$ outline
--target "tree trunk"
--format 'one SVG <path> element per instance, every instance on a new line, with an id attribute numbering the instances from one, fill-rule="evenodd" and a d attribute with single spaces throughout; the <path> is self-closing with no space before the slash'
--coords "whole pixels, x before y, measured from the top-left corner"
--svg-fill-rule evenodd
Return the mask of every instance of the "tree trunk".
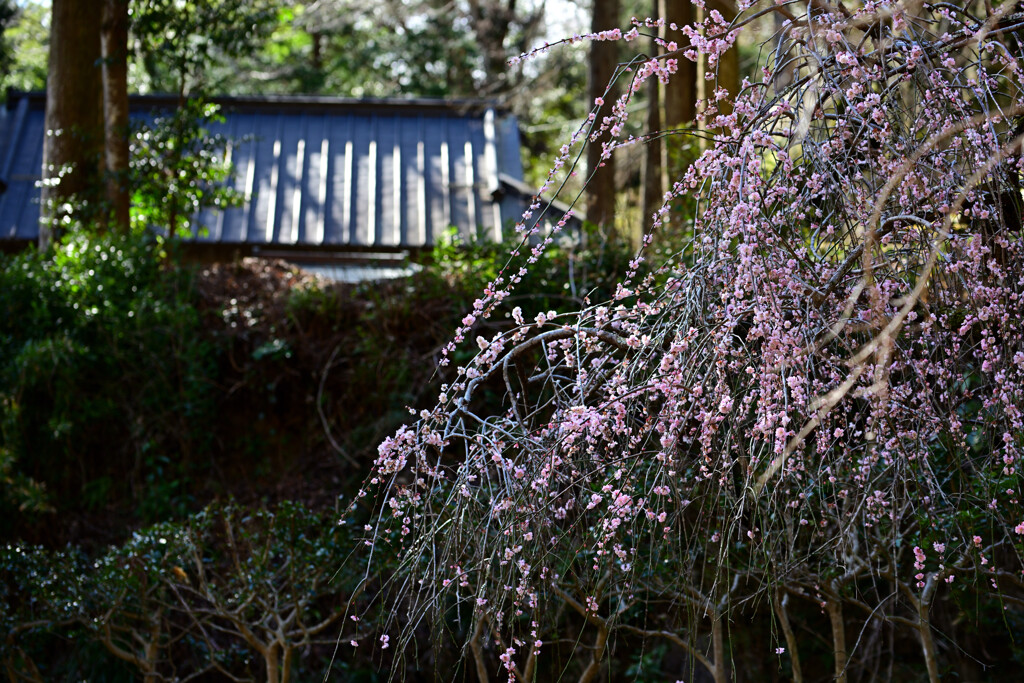
<path id="1" fill-rule="evenodd" d="M 103 139 L 103 114 L 100 59 L 101 10 L 94 1 L 88 0 L 53 0 L 51 12 L 51 28 L 44 143 L 43 150 L 40 238 L 40 247 L 46 249 L 58 236 L 54 227 L 66 212 L 59 205 L 69 198 L 97 185 L 96 179 L 100 177 L 100 161 Z"/>
<path id="2" fill-rule="evenodd" d="M 802 671 L 799 657 L 798 642 L 790 622 L 787 611 L 789 595 L 781 588 L 773 592 L 772 598 L 774 610 L 778 619 L 786 641 L 792 668 L 793 683 L 803 683 Z"/>
<path id="3" fill-rule="evenodd" d="M 930 683 L 936 683 L 940 680 L 939 671 L 938 655 L 932 631 L 930 616 L 930 609 L 936 592 L 940 583 L 940 578 L 932 572 L 929 576 L 926 586 L 917 602 L 916 607 L 918 619 L 918 628 L 921 641 L 922 651 L 926 664 Z"/>
<path id="4" fill-rule="evenodd" d="M 598 633 L 593 646 L 591 660 L 578 679 L 578 683 L 592 683 L 600 672 L 608 639 L 608 631 L 606 625 L 602 624 L 598 626 Z"/>
<path id="5" fill-rule="evenodd" d="M 716 610 L 713 616 L 712 627 L 712 645 L 714 660 L 714 677 L 715 683 L 727 683 L 729 679 L 727 669 L 725 646 L 724 626 L 722 620 L 722 612 Z"/>
<path id="6" fill-rule="evenodd" d="M 610 238 L 614 233 L 615 186 L 614 171 L 614 159 L 610 156 L 603 158 L 602 145 L 611 138 L 607 134 L 589 143 L 587 153 L 587 217 L 589 221 L 604 228 Z M 618 41 L 593 41 L 590 48 L 589 93 L 592 105 L 597 98 L 603 98 L 605 104 L 597 109 L 596 130 L 604 117 L 609 115 L 618 96 L 618 88 L 610 84 L 618 63 Z M 620 9 L 618 0 L 594 0 L 591 29 L 594 33 L 618 27 Z"/>
<path id="7" fill-rule="evenodd" d="M 833 639 L 835 682 L 840 683 L 846 683 L 848 679 L 846 671 L 847 667 L 848 655 L 846 644 L 845 627 L 841 599 L 837 597 L 828 600 L 826 607 L 830 620 Z"/>
<path id="8" fill-rule="evenodd" d="M 660 96 L 661 85 L 659 79 L 655 77 L 648 80 L 648 112 L 647 127 L 648 133 L 655 136 L 648 141 L 645 148 L 645 164 L 643 178 L 642 229 L 646 229 L 649 220 L 653 222 L 653 214 L 660 209 L 664 201 L 663 197 L 664 191 L 662 181 L 662 144 L 661 130 L 662 126 Z M 653 0 L 652 16 L 656 17 L 661 16 L 661 4 L 659 0 Z M 652 40 L 651 55 L 658 53 L 658 47 Z"/>
<path id="9" fill-rule="evenodd" d="M 677 60 L 677 72 L 665 87 L 665 126 L 670 129 L 677 128 L 692 122 L 696 113 L 697 87 L 697 63 L 678 55 Z M 668 24 L 666 39 L 683 46 L 689 41 L 680 29 L 694 22 L 693 6 L 690 0 L 666 0 L 665 18 Z M 677 26 L 676 30 L 672 30 L 672 24 Z M 685 138 L 678 137 L 674 139 L 685 140 Z"/>
<path id="10" fill-rule="evenodd" d="M 507 55 L 505 47 L 505 41 L 508 35 L 515 9 L 515 0 L 511 0 L 508 7 L 503 3 L 492 0 L 485 2 L 478 0 L 469 0 L 470 14 L 477 44 L 482 52 L 484 72 L 486 76 L 485 91 L 494 93 L 505 90 L 507 81 Z"/>
<path id="11" fill-rule="evenodd" d="M 103 9 L 102 46 L 103 65 L 102 72 L 105 127 L 105 157 L 107 176 L 107 199 L 110 205 L 112 220 L 109 227 L 116 232 L 126 235 L 130 226 L 130 194 L 128 182 L 129 160 L 129 107 L 127 77 L 127 61 L 129 17 L 127 0 L 104 0 Z"/>
<path id="12" fill-rule="evenodd" d="M 282 644 L 282 659 L 281 674 L 279 683 L 290 683 L 291 680 L 292 664 L 294 652 L 294 648 L 286 644 Z"/>
<path id="13" fill-rule="evenodd" d="M 716 84 L 717 88 L 725 88 L 728 92 L 731 99 L 739 93 L 741 80 L 740 75 L 739 50 L 735 45 L 718 59 Z M 724 0 L 708 0 L 706 7 L 708 12 L 718 9 L 727 23 L 734 20 L 736 15 L 734 3 Z M 719 114 L 727 115 L 732 112 L 731 102 L 723 100 L 718 103 Z"/>
<path id="14" fill-rule="evenodd" d="M 704 102 L 704 106 L 713 105 L 717 108 L 717 114 L 729 115 L 732 111 L 731 102 L 724 100 L 713 102 L 715 91 L 719 88 L 724 88 L 734 98 L 739 92 L 740 84 L 738 47 L 734 45 L 724 54 L 719 56 L 710 81 L 706 78 L 711 68 L 706 57 L 700 57 L 697 72 L 697 88 L 698 100 Z M 722 0 L 708 0 L 704 9 L 699 12 L 698 19 L 703 20 L 712 10 L 718 10 L 727 23 L 732 21 L 736 15 L 733 4 Z M 713 115 L 700 126 L 710 134 L 700 137 L 700 146 L 703 151 L 709 146 L 709 135 L 716 133 Z"/>
<path id="15" fill-rule="evenodd" d="M 264 654 L 266 669 L 266 679 L 267 683 L 280 683 L 280 660 L 277 643 L 270 643 L 263 654 Z"/>

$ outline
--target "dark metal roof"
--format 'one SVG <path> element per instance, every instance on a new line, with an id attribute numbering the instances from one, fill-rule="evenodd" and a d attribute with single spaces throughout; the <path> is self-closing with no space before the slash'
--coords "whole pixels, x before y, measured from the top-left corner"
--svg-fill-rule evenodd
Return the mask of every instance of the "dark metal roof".
<path id="1" fill-rule="evenodd" d="M 243 206 L 222 211 L 203 211 L 196 221 L 208 230 L 196 241 L 230 244 L 298 245 L 364 248 L 397 248 L 429 246 L 448 226 L 456 226 L 463 237 L 499 239 L 503 228 L 519 219 L 529 198 L 503 191 L 505 178 L 522 179 L 518 126 L 514 118 L 495 103 L 463 100 L 359 100 L 310 97 L 216 98 L 226 122 L 209 127 L 235 141 L 227 150 L 235 170 L 234 185 L 245 197 Z M 38 234 L 39 191 L 45 103 L 43 94 L 9 93 L 7 109 L 0 118 L 0 177 L 8 186 L 0 198 L 0 239 L 34 240 Z M 132 100 L 132 120 L 149 121 L 176 104 L 175 97 L 135 96 Z"/>

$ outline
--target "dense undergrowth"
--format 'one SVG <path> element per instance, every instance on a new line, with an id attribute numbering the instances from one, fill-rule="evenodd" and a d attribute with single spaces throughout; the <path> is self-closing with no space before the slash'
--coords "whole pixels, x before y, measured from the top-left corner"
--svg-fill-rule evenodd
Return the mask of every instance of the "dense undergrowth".
<path id="1" fill-rule="evenodd" d="M 346 611 L 370 622 L 358 596 L 375 593 L 374 579 L 360 581 L 365 552 L 337 523 L 339 503 L 354 494 L 380 443 L 445 377 L 434 372 L 441 348 L 476 294 L 499 268 L 504 246 L 444 244 L 427 258 L 427 267 L 410 278 L 353 285 L 322 281 L 286 263 L 253 259 L 203 266 L 185 265 L 162 244 L 139 238 L 94 237 L 78 232 L 46 256 L 32 251 L 4 258 L 0 272 L 0 538 L 0 575 L 1 651 L 11 680 L 170 680 L 203 671 L 262 679 L 276 656 L 280 680 L 313 680 L 329 669 Z M 627 262 L 624 248 L 601 244 L 596 248 L 564 247 L 517 297 L 517 305 L 531 314 L 575 305 L 592 289 L 603 296 Z M 304 630 L 276 646 L 242 634 L 272 612 L 266 605 L 285 596 L 302 597 Z M 368 644 L 335 657 L 332 671 L 368 677 L 381 668 L 381 651 Z M 217 601 L 219 595 L 237 595 L 240 565 L 264 567 L 252 598 L 264 608 Z M 424 632 L 424 658 L 409 671 L 457 665 L 458 647 L 430 642 Z M 345 642 L 370 640 L 376 628 L 349 620 Z M 294 588 L 301 562 L 329 574 Z M 229 534 L 248 534 L 247 540 L 223 544 Z M 312 622 L 325 626 L 313 635 L 307 632 Z M 333 574 L 348 555 L 345 572 Z"/>

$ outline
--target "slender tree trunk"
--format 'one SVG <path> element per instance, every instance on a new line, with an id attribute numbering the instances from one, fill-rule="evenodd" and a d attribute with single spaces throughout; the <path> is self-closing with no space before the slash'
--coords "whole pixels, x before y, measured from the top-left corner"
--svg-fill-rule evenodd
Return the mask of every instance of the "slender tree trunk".
<path id="1" fill-rule="evenodd" d="M 266 647 L 264 654 L 266 669 L 266 679 L 267 683 L 280 683 L 280 661 L 278 647 L 277 643 L 272 643 Z"/>
<path id="2" fill-rule="evenodd" d="M 283 653 L 282 660 L 281 674 L 279 683 L 290 683 L 291 677 L 293 654 L 294 656 L 294 648 L 287 645 L 282 645 Z"/>
<path id="3" fill-rule="evenodd" d="M 483 654 L 483 650 L 480 641 L 484 634 L 485 616 L 480 616 L 477 621 L 472 637 L 469 644 L 474 660 L 478 683 L 490 683 L 489 676 Z"/>
<path id="4" fill-rule="evenodd" d="M 930 608 L 922 602 L 919 605 L 919 625 L 918 625 L 922 648 L 922 652 L 924 657 L 928 673 L 930 683 L 938 683 L 940 680 L 938 662 L 938 656 L 931 628 L 930 619 L 928 613 Z"/>
<path id="5" fill-rule="evenodd" d="M 778 589 L 773 594 L 773 607 L 780 623 L 781 628 L 785 637 L 790 658 L 793 676 L 793 683 L 803 683 L 802 671 L 799 656 L 797 639 L 793 631 L 788 615 L 788 603 L 789 595 L 782 589 Z"/>
<path id="6" fill-rule="evenodd" d="M 722 620 L 722 615 L 720 611 L 716 611 L 713 616 L 712 629 L 712 646 L 714 658 L 714 675 L 715 683 L 727 683 L 729 679 L 727 672 L 728 669 L 726 660 L 725 645 L 724 626 Z"/>
<path id="7" fill-rule="evenodd" d="M 739 53 L 738 47 L 734 46 L 719 58 L 717 74 L 717 86 L 728 91 L 730 98 L 734 98 L 739 92 L 741 83 Z M 724 0 L 709 0 L 707 7 L 709 11 L 718 9 L 727 23 L 734 20 L 736 15 L 735 4 Z M 731 103 L 723 101 L 719 103 L 719 110 L 721 114 L 728 114 L 732 112 Z"/>
<path id="8" fill-rule="evenodd" d="M 587 190 L 587 219 L 603 228 L 610 237 L 614 234 L 615 184 L 614 171 L 614 161 L 612 157 L 603 158 L 602 145 L 611 138 L 605 134 L 597 140 L 589 143 L 587 154 L 588 183 Z M 613 86 L 605 93 L 613 77 L 618 63 L 618 41 L 593 41 L 590 48 L 589 92 L 592 106 L 595 99 L 604 98 L 604 105 L 598 109 L 595 129 L 604 117 L 609 115 L 618 96 L 618 88 Z M 619 0 L 594 0 L 591 31 L 598 32 L 618 27 L 620 10 Z"/>
<path id="9" fill-rule="evenodd" d="M 933 573 L 929 577 L 926 585 L 915 605 L 918 618 L 918 628 L 921 641 L 922 651 L 926 664 L 930 683 L 938 683 L 940 679 L 939 674 L 938 656 L 932 631 L 930 617 L 930 610 L 934 597 L 939 585 L 939 578 Z"/>
<path id="10" fill-rule="evenodd" d="M 508 56 L 505 49 L 505 42 L 511 26 L 511 20 L 515 12 L 515 0 L 510 0 L 508 8 L 502 3 L 491 0 L 484 2 L 480 0 L 469 0 L 470 14 L 477 43 L 482 52 L 484 72 L 486 76 L 486 91 L 495 92 L 504 90 L 507 84 Z"/>
<path id="11" fill-rule="evenodd" d="M 311 41 L 311 67 L 318 75 L 323 70 L 323 44 L 324 34 L 319 31 L 314 31 L 309 33 Z"/>
<path id="12" fill-rule="evenodd" d="M 706 79 L 711 68 L 706 57 L 701 58 L 698 65 L 697 82 L 698 100 L 707 103 L 714 98 L 715 91 L 720 88 L 724 88 L 732 99 L 738 94 L 740 87 L 739 55 L 738 47 L 734 45 L 724 54 L 719 56 L 711 80 Z M 722 0 L 708 0 L 704 9 L 698 13 L 698 19 L 703 20 L 712 10 L 718 10 L 727 23 L 732 21 L 736 15 L 733 3 Z M 732 111 L 731 102 L 724 100 L 709 103 L 716 106 L 718 114 L 729 115 Z M 713 116 L 701 127 L 712 133 L 716 132 Z M 700 146 L 702 150 L 707 148 L 709 144 L 706 135 L 701 138 Z"/>
<path id="13" fill-rule="evenodd" d="M 100 176 L 100 159 L 103 141 L 103 114 L 100 60 L 101 7 L 92 0 L 53 0 L 51 11 L 51 31 L 48 67 L 45 134 L 43 149 L 40 238 L 40 247 L 45 249 L 59 236 L 54 229 L 55 222 L 64 212 L 57 206 L 63 201 L 90 188 Z"/>
<path id="14" fill-rule="evenodd" d="M 845 626 L 841 600 L 836 597 L 828 600 L 826 607 L 830 620 L 833 639 L 835 682 L 840 683 L 846 683 L 848 679 L 846 673 L 848 657 L 845 632 Z"/>
<path id="15" fill-rule="evenodd" d="M 606 626 L 603 624 L 598 627 L 598 633 L 593 646 L 591 660 L 578 679 L 578 683 L 592 683 L 598 675 L 602 664 L 608 639 L 608 631 Z"/>
<path id="16" fill-rule="evenodd" d="M 162 608 L 156 608 L 150 617 L 150 623 L 149 638 L 145 645 L 144 652 L 145 661 L 148 667 L 144 674 L 143 683 L 160 683 L 164 679 L 157 673 L 156 669 L 161 647 L 161 637 L 163 626 L 163 612 Z"/>
<path id="17" fill-rule="evenodd" d="M 103 0 L 102 50 L 103 62 L 102 73 L 105 128 L 105 157 L 107 176 L 107 199 L 110 204 L 112 220 L 110 226 L 113 231 L 126 234 L 130 226 L 130 193 L 128 183 L 129 159 L 129 107 L 127 77 L 127 61 L 129 17 L 127 0 Z"/>
<path id="18" fill-rule="evenodd" d="M 664 187 L 662 183 L 662 139 L 660 135 L 662 126 L 660 94 L 661 86 L 658 78 L 649 78 L 648 83 L 648 109 L 647 128 L 649 133 L 656 136 L 648 141 L 645 148 L 645 164 L 643 177 L 642 230 L 646 228 L 654 213 L 660 209 L 663 203 Z M 661 4 L 659 0 L 653 0 L 652 16 L 661 16 Z M 652 39 L 650 51 L 652 55 L 657 53 L 659 49 Z"/>

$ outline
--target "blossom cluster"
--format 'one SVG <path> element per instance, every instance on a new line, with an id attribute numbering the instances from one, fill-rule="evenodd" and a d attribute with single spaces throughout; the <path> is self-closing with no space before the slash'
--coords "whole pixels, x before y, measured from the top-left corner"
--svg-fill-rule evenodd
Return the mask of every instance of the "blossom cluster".
<path id="1" fill-rule="evenodd" d="M 997 593 L 1020 588 L 1024 522 L 1018 466 L 1024 441 L 1024 264 L 1021 133 L 1022 57 L 1000 29 L 1022 20 L 1005 7 L 979 18 L 941 6 L 871 1 L 850 9 L 822 1 L 798 17 L 793 2 L 744 6 L 730 22 L 715 11 L 660 43 L 664 53 L 632 63 L 632 82 L 602 121 L 593 115 L 562 151 L 549 182 L 582 141 L 610 131 L 604 154 L 642 140 L 623 136 L 631 102 L 648 78 L 672 79 L 679 53 L 714 64 L 741 37 L 746 17 L 781 11 L 783 27 L 756 83 L 745 82 L 739 93 L 713 92 L 700 122 L 714 142 L 670 189 L 641 250 L 613 300 L 528 321 L 514 311 L 512 327 L 475 341 L 479 353 L 420 420 L 383 444 L 372 482 L 389 507 L 371 542 L 397 544 L 433 605 L 452 595 L 492 621 L 509 679 L 520 675 L 515 658 L 536 649 L 553 601 L 576 606 L 588 623 L 627 624 L 635 606 L 654 599 L 680 601 L 711 615 L 741 602 L 736 596 L 784 590 L 825 602 L 840 600 L 838 582 L 868 577 L 897 586 L 918 606 L 932 600 L 936 585 Z M 448 353 L 496 310 L 552 239 L 531 229 L 521 244 L 521 267 L 492 285 L 464 320 Z M 639 268 L 673 204 L 686 193 L 698 198 L 698 212 L 681 248 L 642 275 Z M 478 393 L 503 390 L 507 412 L 478 416 Z M 633 29 L 586 36 L 590 40 L 630 39 L 663 21 L 634 21 Z M 386 519 L 393 519 L 402 532 L 388 537 Z"/>

